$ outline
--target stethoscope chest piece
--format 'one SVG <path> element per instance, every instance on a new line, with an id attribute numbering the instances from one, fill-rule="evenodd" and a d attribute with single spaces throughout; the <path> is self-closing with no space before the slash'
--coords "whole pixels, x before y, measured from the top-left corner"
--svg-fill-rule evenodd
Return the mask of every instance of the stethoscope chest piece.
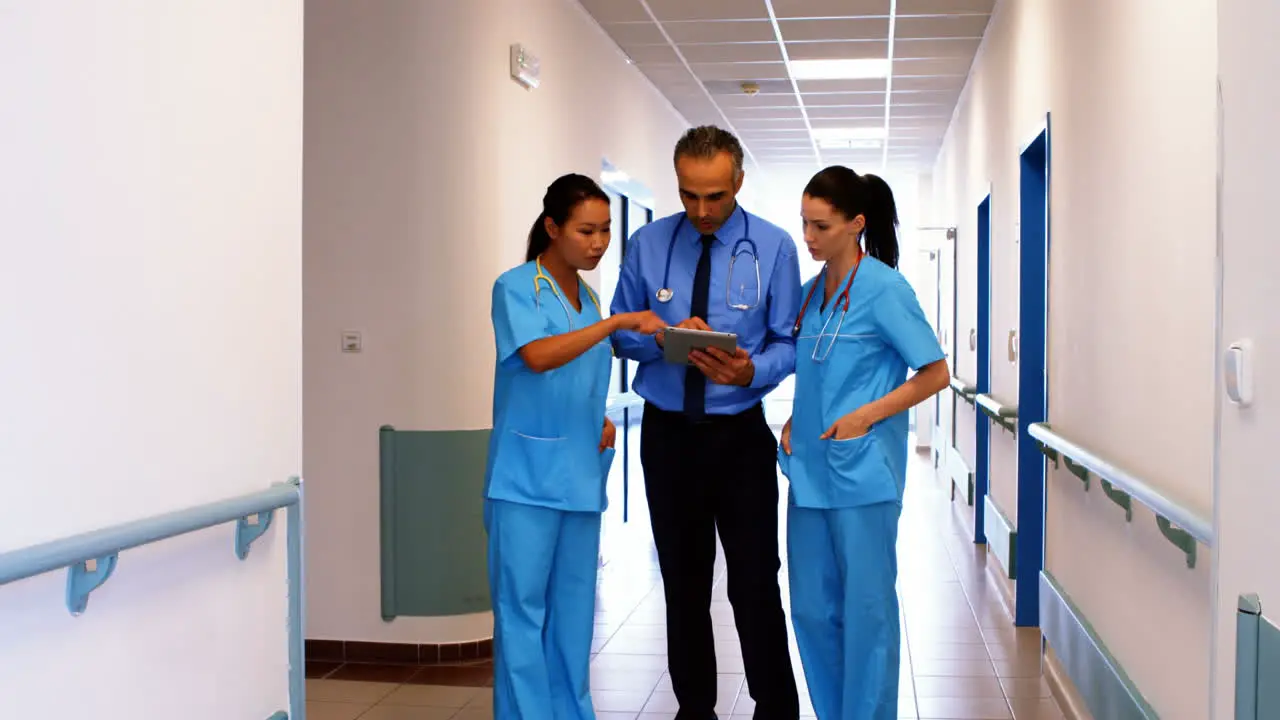
<path id="1" fill-rule="evenodd" d="M 669 288 L 664 287 L 658 290 L 656 294 L 656 299 L 661 303 L 669 303 L 673 297 L 673 291 Z"/>

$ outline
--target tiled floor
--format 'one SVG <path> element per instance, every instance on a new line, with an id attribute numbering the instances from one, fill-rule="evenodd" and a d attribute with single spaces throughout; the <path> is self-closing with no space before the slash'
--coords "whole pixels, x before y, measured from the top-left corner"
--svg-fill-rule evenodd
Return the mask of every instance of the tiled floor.
<path id="1" fill-rule="evenodd" d="M 948 485 L 936 479 L 924 455 L 913 457 L 899 545 L 904 642 L 899 717 L 923 720 L 1061 720 L 1061 715 L 1041 676 L 1039 633 L 1014 630 L 997 588 L 985 573 L 983 552 L 972 545 L 968 531 L 949 502 Z M 673 717 L 676 706 L 666 671 L 664 605 L 641 487 L 631 488 L 630 521 L 623 526 L 616 508 L 605 530 L 604 553 L 607 563 L 601 573 L 591 681 L 599 720 L 641 720 Z M 413 720 L 492 718 L 491 689 L 424 684 L 433 678 L 415 669 L 403 678 L 381 675 L 396 682 L 362 682 L 329 678 L 308 680 L 308 715 L 311 720 Z M 720 677 L 720 718 L 750 717 L 752 710 L 721 563 L 713 603 Z M 638 442 L 632 442 L 634 468 L 639 466 Z M 814 712 L 805 699 L 802 713 L 811 718 Z M 464 674 L 476 678 L 475 666 Z M 346 665 L 347 677 L 357 674 Z"/>

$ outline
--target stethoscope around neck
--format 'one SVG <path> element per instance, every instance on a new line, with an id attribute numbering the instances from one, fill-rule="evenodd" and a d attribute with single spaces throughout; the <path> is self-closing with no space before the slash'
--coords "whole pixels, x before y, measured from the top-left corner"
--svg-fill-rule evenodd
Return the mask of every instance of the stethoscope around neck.
<path id="1" fill-rule="evenodd" d="M 850 306 L 850 290 L 866 252 L 860 251 L 841 292 L 836 296 L 831 304 L 831 312 L 824 321 L 811 355 L 811 359 L 819 363 L 825 362 L 842 328 L 844 320 Z M 824 284 L 826 274 L 829 270 L 829 265 L 824 264 L 821 274 L 815 279 L 806 295 L 798 313 L 792 332 L 793 337 L 799 336 L 806 311 L 818 286 Z M 839 305 L 842 305 L 839 318 L 834 333 L 827 335 L 827 329 Z M 825 337 L 830 337 L 830 341 L 827 345 L 825 351 L 819 352 Z"/>
<path id="2" fill-rule="evenodd" d="M 761 295 L 758 247 L 750 237 L 749 228 L 749 215 L 742 211 L 744 221 L 743 236 L 732 247 L 729 263 L 726 293 L 726 304 L 732 309 L 743 311 L 751 309 L 759 305 Z M 754 303 L 732 302 L 732 294 L 733 268 L 738 256 L 745 253 L 750 256 L 754 264 L 756 297 Z M 675 296 L 670 284 L 670 272 L 673 254 L 680 230 L 687 217 L 687 212 L 680 216 L 671 233 L 666 259 L 662 287 L 654 293 L 657 301 L 664 304 L 669 303 Z M 742 210 L 740 206 L 735 208 L 735 212 Z M 742 249 L 743 244 L 747 245 L 747 249 Z"/>

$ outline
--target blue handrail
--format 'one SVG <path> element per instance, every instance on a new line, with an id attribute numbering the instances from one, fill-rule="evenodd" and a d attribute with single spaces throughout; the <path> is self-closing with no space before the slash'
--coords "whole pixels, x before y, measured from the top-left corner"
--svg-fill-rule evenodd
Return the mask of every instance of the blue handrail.
<path id="1" fill-rule="evenodd" d="M 1194 539 L 1210 547 L 1214 544 L 1214 533 L 1211 522 L 1207 518 L 1180 504 L 1131 473 L 1104 459 L 1094 452 L 1066 438 L 1056 431 L 1047 423 L 1034 423 L 1029 426 L 1030 435 L 1051 449 L 1059 453 L 1149 508 L 1159 517 L 1184 530 Z"/>
<path id="2" fill-rule="evenodd" d="M 233 521 L 236 525 L 233 550 L 239 559 L 247 557 L 250 545 L 269 528 L 275 509 L 287 508 L 287 555 L 289 628 L 288 632 L 290 705 L 289 714 L 277 713 L 274 717 L 305 720 L 303 612 L 302 481 L 295 478 L 261 491 L 55 540 L 0 554 L 0 586 L 64 568 L 68 571 L 66 604 L 73 615 L 80 615 L 87 607 L 89 594 L 110 578 L 122 551 Z"/>

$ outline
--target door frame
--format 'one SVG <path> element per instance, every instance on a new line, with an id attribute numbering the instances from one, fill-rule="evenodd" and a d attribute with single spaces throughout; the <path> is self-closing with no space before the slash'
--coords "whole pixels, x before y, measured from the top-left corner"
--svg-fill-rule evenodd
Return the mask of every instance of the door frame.
<path id="1" fill-rule="evenodd" d="M 976 326 L 977 334 L 975 386 L 977 395 L 989 393 L 991 389 L 991 295 L 992 291 L 991 274 L 991 238 L 993 187 L 988 182 L 985 197 L 977 204 L 977 293 Z M 975 485 L 974 500 L 974 544 L 986 544 L 985 525 L 985 507 L 990 485 L 990 450 L 991 424 L 983 414 L 975 408 L 975 447 L 974 470 Z"/>
<path id="2" fill-rule="evenodd" d="M 1044 562 L 1046 459 L 1028 431 L 1030 424 L 1048 421 L 1048 315 L 1050 224 L 1050 119 L 1046 113 L 1044 124 L 1037 129 L 1032 139 L 1019 149 L 1019 299 L 1017 482 L 1017 578 L 1015 582 L 1015 626 L 1038 628 L 1040 577 Z"/>

